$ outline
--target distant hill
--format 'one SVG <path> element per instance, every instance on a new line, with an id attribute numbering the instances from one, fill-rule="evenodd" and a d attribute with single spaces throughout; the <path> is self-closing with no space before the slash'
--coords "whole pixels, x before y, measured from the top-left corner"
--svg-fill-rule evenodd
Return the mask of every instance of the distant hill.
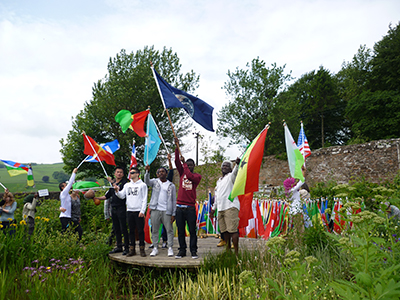
<path id="1" fill-rule="evenodd" d="M 46 164 L 33 164 L 32 166 L 33 174 L 35 182 L 35 188 L 29 187 L 27 185 L 27 175 L 24 174 L 16 176 L 10 177 L 4 165 L 0 163 L 0 182 L 8 188 L 12 193 L 21 192 L 29 192 L 36 191 L 40 189 L 47 189 L 50 191 L 59 191 L 58 185 L 59 183 L 51 176 L 55 171 L 59 172 L 63 170 L 64 163 Z M 43 176 L 49 176 L 49 182 L 46 183 L 42 181 Z M 2 193 L 4 189 L 0 188 L 0 193 Z"/>

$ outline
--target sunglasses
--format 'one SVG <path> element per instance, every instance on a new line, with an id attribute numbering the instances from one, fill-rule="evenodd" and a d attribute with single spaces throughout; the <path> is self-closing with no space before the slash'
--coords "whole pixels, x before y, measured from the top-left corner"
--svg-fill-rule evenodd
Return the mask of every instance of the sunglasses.
<path id="1" fill-rule="evenodd" d="M 139 174 L 139 172 L 130 172 L 130 174 Z"/>

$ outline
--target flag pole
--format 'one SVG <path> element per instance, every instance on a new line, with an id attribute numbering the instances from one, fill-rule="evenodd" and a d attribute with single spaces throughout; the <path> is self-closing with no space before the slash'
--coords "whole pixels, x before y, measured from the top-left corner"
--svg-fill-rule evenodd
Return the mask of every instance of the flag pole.
<path id="1" fill-rule="evenodd" d="M 4 188 L 5 191 L 7 189 L 0 181 L 0 185 Z"/>
<path id="2" fill-rule="evenodd" d="M 154 119 L 153 117 L 154 123 L 155 125 L 160 138 L 164 145 L 167 152 L 168 154 L 169 152 L 169 151 L 164 140 L 162 135 L 159 129 L 157 124 Z"/>
<path id="3" fill-rule="evenodd" d="M 89 143 L 93 151 L 93 152 L 97 154 L 97 153 L 90 141 L 87 137 L 84 131 L 82 132 Z M 99 159 L 99 161 L 104 172 L 106 176 L 107 179 L 109 177 L 101 161 L 101 159 Z M 112 186 L 111 182 L 110 185 L 111 186 Z"/>
<path id="4" fill-rule="evenodd" d="M 153 75 L 154 78 L 161 98 L 164 109 L 166 111 L 169 122 L 174 136 L 177 140 L 177 136 L 173 127 L 172 121 L 170 117 L 168 109 L 166 108 L 164 99 L 158 82 L 154 71 L 153 63 L 151 61 L 150 63 Z M 180 155 L 182 155 L 181 152 L 179 145 L 179 144 L 176 145 L 178 149 Z"/>
<path id="5" fill-rule="evenodd" d="M 146 164 L 144 165 L 148 165 L 148 161 L 149 149 L 149 119 L 148 117 L 147 122 L 147 127 L 146 132 L 147 130 L 146 134 L 145 147 L 147 144 L 147 151 L 146 160 Z M 150 117 L 152 118 L 151 113 L 149 113 L 149 117 Z"/>
<path id="6" fill-rule="evenodd" d="M 81 163 L 80 163 L 77 167 L 78 170 L 79 168 L 90 156 L 91 155 L 87 155 L 87 157 L 83 159 Z"/>

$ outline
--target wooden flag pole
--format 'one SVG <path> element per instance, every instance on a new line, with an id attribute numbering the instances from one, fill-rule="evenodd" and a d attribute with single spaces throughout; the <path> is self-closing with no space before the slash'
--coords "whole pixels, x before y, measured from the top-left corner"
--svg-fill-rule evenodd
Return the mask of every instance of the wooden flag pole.
<path id="1" fill-rule="evenodd" d="M 159 85 L 154 71 L 153 63 L 151 61 L 150 63 L 153 75 L 154 78 L 161 98 L 164 109 L 166 111 L 169 122 L 175 139 L 178 139 L 174 129 L 173 126 L 172 121 L 170 117 L 168 109 L 166 108 L 164 99 Z M 182 155 L 181 152 L 179 145 L 180 144 L 176 144 L 177 147 L 180 155 Z"/>

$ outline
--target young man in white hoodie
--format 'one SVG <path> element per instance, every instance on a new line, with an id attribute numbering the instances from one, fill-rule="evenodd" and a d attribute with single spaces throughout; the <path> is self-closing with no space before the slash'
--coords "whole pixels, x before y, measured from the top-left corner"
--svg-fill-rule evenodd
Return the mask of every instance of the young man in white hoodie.
<path id="1" fill-rule="evenodd" d="M 130 171 L 130 182 L 125 184 L 124 188 L 120 192 L 117 185 L 114 185 L 115 192 L 118 197 L 122 199 L 126 198 L 127 211 L 128 217 L 129 237 L 130 243 L 129 252 L 126 256 L 131 256 L 136 255 L 135 244 L 135 235 L 136 229 L 138 230 L 139 240 L 140 255 L 144 257 L 146 256 L 145 251 L 144 231 L 145 219 L 145 212 L 147 204 L 148 186 L 139 178 L 140 172 L 137 167 L 132 167 Z"/>

